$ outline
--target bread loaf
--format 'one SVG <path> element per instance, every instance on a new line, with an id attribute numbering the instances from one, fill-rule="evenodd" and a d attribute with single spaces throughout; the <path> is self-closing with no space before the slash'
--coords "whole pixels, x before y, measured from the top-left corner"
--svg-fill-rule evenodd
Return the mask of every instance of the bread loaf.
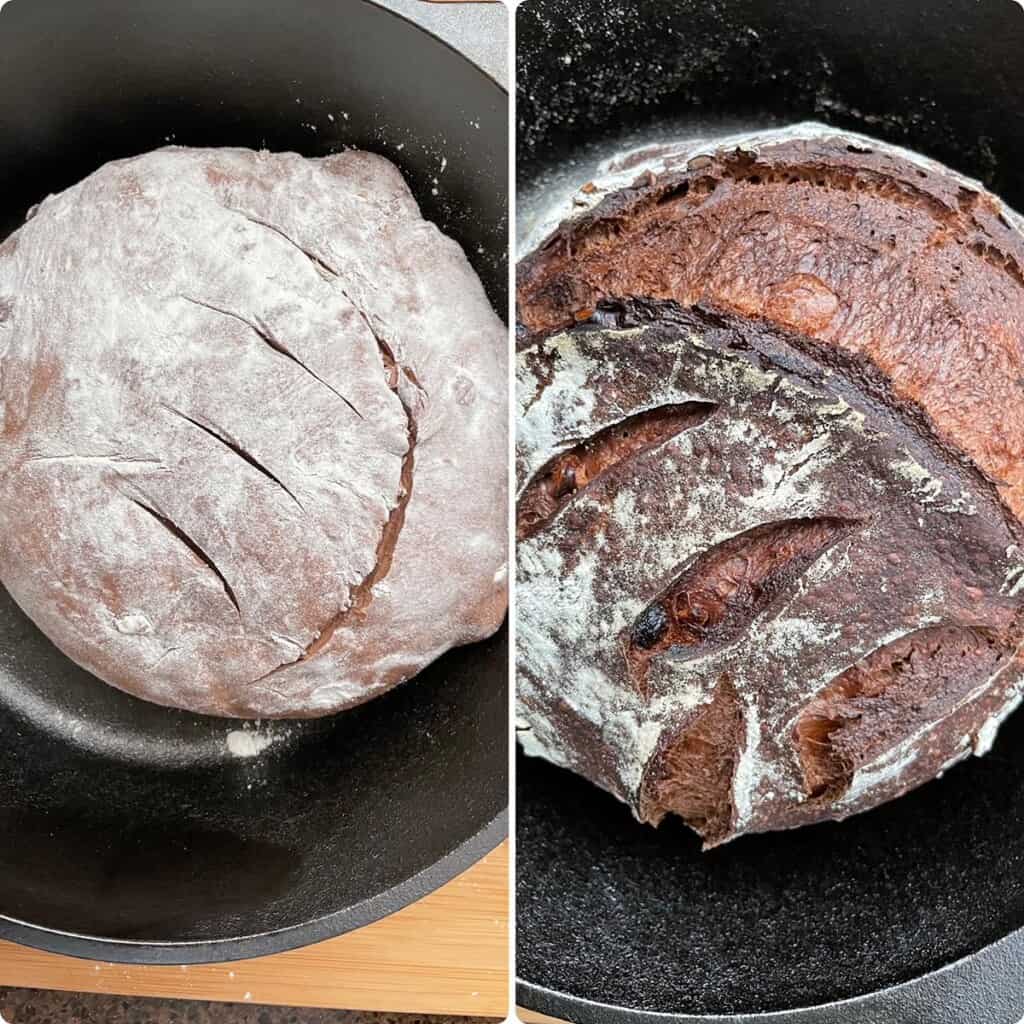
<path id="1" fill-rule="evenodd" d="M 460 248 L 424 219 L 395 166 L 363 151 L 312 160 L 292 154 L 171 148 L 105 166 L 76 187 L 46 200 L 0 250 L 0 582 L 61 650 L 104 680 L 140 697 L 196 712 L 235 717 L 313 717 L 353 706 L 409 677 L 454 645 L 479 640 L 497 629 L 505 609 L 504 330 Z"/>
<path id="2" fill-rule="evenodd" d="M 525 749 L 585 775 L 628 803 L 642 821 L 678 814 L 712 846 L 740 835 L 848 816 L 898 796 L 991 744 L 1000 722 L 1019 704 L 1024 668 L 1024 246 L 1018 218 L 978 186 L 932 163 L 871 141 L 811 125 L 714 146 L 682 144 L 626 156 L 581 193 L 588 208 L 561 224 L 519 267 L 519 312 L 525 340 L 519 356 L 518 637 L 520 739 Z"/>

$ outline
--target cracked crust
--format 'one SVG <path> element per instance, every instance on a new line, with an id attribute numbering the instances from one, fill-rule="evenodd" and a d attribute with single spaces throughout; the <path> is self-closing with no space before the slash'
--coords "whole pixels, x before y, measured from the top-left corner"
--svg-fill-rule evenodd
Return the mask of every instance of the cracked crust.
<path id="1" fill-rule="evenodd" d="M 983 476 L 922 432 L 918 419 L 880 400 L 868 382 L 807 357 L 804 338 L 748 318 L 668 303 L 631 302 L 598 310 L 595 320 L 525 349 L 520 358 L 519 494 L 527 497 L 562 453 L 580 451 L 616 423 L 652 421 L 655 411 L 698 402 L 717 411 L 610 466 L 562 503 L 542 527 L 518 543 L 517 632 L 519 739 L 526 751 L 577 771 L 624 800 L 644 822 L 677 813 L 713 846 L 741 835 L 850 816 L 906 792 L 990 743 L 1000 722 L 1019 703 L 1024 670 L 1024 531 Z"/>
<path id="2" fill-rule="evenodd" d="M 1018 217 L 980 186 L 935 163 L 861 136 L 839 134 L 823 125 L 809 124 L 711 146 L 695 143 L 654 147 L 623 156 L 608 168 L 614 179 L 633 183 L 607 192 L 598 186 L 585 200 L 594 207 L 565 222 L 519 265 L 518 279 L 519 316 L 533 337 L 585 320 L 603 298 L 641 297 L 707 304 L 797 331 L 830 348 L 862 358 L 880 370 L 900 400 L 921 410 L 936 435 L 967 456 L 1000 489 L 1007 506 L 1024 519 L 1024 239 Z"/>
<path id="3" fill-rule="evenodd" d="M 0 578 L 21 606 L 69 656 L 113 685 L 153 701 L 201 713 L 241 717 L 313 717 L 353 706 L 408 678 L 454 645 L 480 640 L 497 629 L 505 612 L 505 331 L 459 247 L 424 220 L 397 170 L 384 159 L 357 151 L 313 161 L 292 154 L 170 148 L 106 166 L 76 187 L 46 200 L 0 252 Z"/>
<path id="4" fill-rule="evenodd" d="M 522 509 L 531 525 L 519 545 L 518 632 L 520 739 L 526 751 L 575 770 L 620 797 L 646 822 L 677 813 L 712 845 L 749 833 L 844 818 L 894 798 L 991 745 L 1000 724 L 1021 702 L 1024 685 L 1024 240 L 1020 218 L 977 184 L 917 155 L 813 123 L 753 136 L 655 146 L 613 160 L 572 199 L 573 210 L 518 267 L 520 414 L 517 457 Z M 714 403 L 716 414 L 586 478 L 584 487 L 546 485 L 615 426 L 693 402 Z"/>

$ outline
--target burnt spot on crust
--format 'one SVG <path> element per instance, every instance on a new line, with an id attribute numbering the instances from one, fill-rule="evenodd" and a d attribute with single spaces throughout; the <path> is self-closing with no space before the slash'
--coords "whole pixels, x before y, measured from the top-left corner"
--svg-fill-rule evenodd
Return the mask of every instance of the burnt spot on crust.
<path id="1" fill-rule="evenodd" d="M 517 508 L 517 540 L 527 539 L 541 530 L 586 487 L 615 467 L 662 444 L 683 432 L 701 425 L 715 412 L 717 405 L 706 402 L 687 402 L 660 406 L 629 417 L 598 432 L 547 462 L 525 488 Z"/>
<path id="2" fill-rule="evenodd" d="M 1014 646 L 1008 637 L 992 628 L 955 624 L 946 624 L 918 630 L 874 651 L 838 676 L 807 704 L 796 725 L 793 736 L 802 769 L 805 793 L 813 800 L 832 803 L 849 789 L 856 771 L 915 734 L 926 724 L 942 720 L 976 689 L 985 685 L 1014 657 Z"/>
<path id="3" fill-rule="evenodd" d="M 680 729 L 666 731 L 644 774 L 640 797 L 640 817 L 657 826 L 667 813 L 677 814 L 704 839 L 706 849 L 726 841 L 732 831 L 735 811 L 732 794 L 732 784 L 739 758 L 743 752 L 745 730 L 743 708 L 729 676 L 721 676 L 709 703 L 695 711 Z"/>
<path id="4" fill-rule="evenodd" d="M 670 621 L 667 613 L 663 605 L 657 603 L 648 607 L 637 619 L 631 631 L 631 640 L 634 646 L 642 650 L 649 650 L 657 646 L 665 637 L 670 627 Z"/>
<path id="5" fill-rule="evenodd" d="M 639 689 L 644 690 L 650 658 L 670 651 L 673 658 L 690 659 L 736 642 L 748 631 L 753 620 L 764 612 L 810 568 L 820 556 L 859 525 L 858 521 L 834 517 L 789 519 L 757 526 L 709 548 L 690 562 L 669 586 L 636 619 L 628 636 L 626 656 Z"/>

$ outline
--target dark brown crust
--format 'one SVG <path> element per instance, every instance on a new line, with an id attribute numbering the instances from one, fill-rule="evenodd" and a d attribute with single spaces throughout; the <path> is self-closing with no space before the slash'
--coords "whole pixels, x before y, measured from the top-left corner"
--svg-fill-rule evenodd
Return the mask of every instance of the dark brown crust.
<path id="1" fill-rule="evenodd" d="M 743 719 L 738 696 L 728 677 L 722 677 L 716 687 L 711 701 L 688 719 L 679 730 L 664 733 L 641 784 L 640 817 L 656 826 L 669 813 L 675 813 L 704 838 L 706 849 L 717 845 L 727 838 L 733 826 L 732 782 L 744 741 Z"/>
<path id="2" fill-rule="evenodd" d="M 662 406 L 637 414 L 600 431 L 552 459 L 540 470 L 523 491 L 517 506 L 517 539 L 522 540 L 541 530 L 579 493 L 614 466 L 651 449 L 675 436 L 704 422 L 717 408 L 711 403 L 690 402 L 681 404 Z"/>
<path id="3" fill-rule="evenodd" d="M 626 656 L 635 684 L 645 693 L 649 659 L 671 652 L 674 658 L 693 658 L 736 641 L 748 631 L 754 618 L 766 611 L 827 550 L 844 537 L 858 524 L 841 518 L 821 517 L 812 519 L 795 519 L 764 524 L 732 537 L 697 556 L 660 596 L 636 618 L 626 642 Z"/>
<path id="4" fill-rule="evenodd" d="M 1024 519 L 1024 242 L 991 196 L 963 188 L 953 176 L 928 172 L 885 148 L 869 150 L 836 139 L 790 140 L 761 147 L 757 155 L 739 150 L 699 158 L 686 169 L 639 179 L 635 186 L 607 196 L 594 210 L 565 225 L 519 265 L 519 315 L 529 337 L 569 325 L 609 296 L 672 299 L 685 306 L 702 302 L 783 326 L 871 363 L 889 383 L 898 401 L 919 408 L 937 437 L 966 455 L 1001 491 L 1005 503 Z"/>
<path id="5" fill-rule="evenodd" d="M 957 448 L 935 434 L 925 413 L 917 406 L 903 402 L 893 390 L 892 383 L 870 360 L 859 354 L 836 349 L 793 329 L 778 326 L 763 318 L 752 318 L 703 304 L 686 309 L 671 300 L 633 299 L 602 300 L 589 324 L 577 325 L 580 330 L 595 327 L 629 330 L 646 327 L 697 333 L 714 350 L 743 352 L 756 364 L 783 372 L 790 380 L 820 388 L 864 412 L 875 426 L 890 435 L 928 452 L 930 460 L 957 474 L 960 486 L 983 500 L 987 512 L 1002 519 L 1018 544 L 1024 545 L 1024 522 L 1009 510 L 1001 489 Z M 636 360 L 643 360 L 643 352 L 636 352 Z"/>
<path id="6" fill-rule="evenodd" d="M 1014 656 L 1014 640 L 1007 633 L 972 626 L 942 625 L 917 631 L 879 649 L 845 671 L 810 701 L 794 729 L 794 740 L 800 756 L 806 793 L 813 799 L 826 803 L 836 800 L 847 791 L 857 770 L 903 740 L 913 737 L 923 726 L 947 716 L 958 702 L 994 677 Z"/>
<path id="7" fill-rule="evenodd" d="M 965 742 L 1005 709 L 1020 679 L 1021 659 L 1014 651 L 1024 638 L 1021 598 L 1003 590 L 1006 550 L 1021 541 L 1022 529 L 985 476 L 932 434 L 922 412 L 900 401 L 874 364 L 767 321 L 715 309 L 635 300 L 600 305 L 592 322 L 571 328 L 571 345 L 554 338 L 525 352 L 528 377 L 541 395 L 562 379 L 579 380 L 579 367 L 562 365 L 565 359 L 583 359 L 595 424 L 650 402 L 650 391 L 672 375 L 681 393 L 717 405 L 718 413 L 680 441 L 617 464 L 590 485 L 587 502 L 572 504 L 526 543 L 552 546 L 569 573 L 584 556 L 594 565 L 592 611 L 600 626 L 580 645 L 573 607 L 561 605 L 566 638 L 561 657 L 567 674 L 545 677 L 530 667 L 520 669 L 529 689 L 522 699 L 527 721 L 534 715 L 560 740 L 562 761 L 629 802 L 640 819 L 657 822 L 667 813 L 678 813 L 713 845 L 747 832 L 796 826 L 856 814 L 925 782 L 966 752 Z M 846 678 L 845 666 L 879 665 L 901 645 L 884 639 L 904 629 L 931 644 L 928 622 L 938 619 L 944 642 L 940 668 L 961 634 L 978 642 L 969 673 L 931 672 L 937 689 L 915 710 L 918 697 L 893 685 L 870 706 L 870 719 L 835 740 L 854 767 L 887 763 L 884 756 L 913 735 L 918 757 L 906 767 L 851 794 L 847 769 L 822 769 L 809 783 L 796 728 L 824 680 Z M 636 611 L 703 586 L 726 576 L 732 554 L 752 548 L 781 523 L 794 559 L 785 558 L 784 545 L 768 546 L 766 561 L 753 577 L 771 579 L 781 564 L 777 600 L 739 600 L 738 643 L 765 636 L 777 616 L 814 622 L 828 641 L 817 647 L 734 648 L 731 636 L 707 636 L 701 655 L 678 674 L 663 670 L 688 653 L 685 647 L 664 651 L 664 636 L 647 645 L 661 655 L 649 660 L 650 686 L 639 690 L 629 668 Z M 769 443 L 768 452 L 794 451 L 825 430 L 845 453 L 808 477 L 827 499 L 815 513 L 737 529 L 703 521 L 681 526 L 677 495 L 704 495 L 709 466 L 728 507 L 749 500 L 764 467 L 745 445 L 728 435 L 737 418 Z M 566 676 L 577 667 L 615 681 L 616 695 L 644 727 L 660 728 L 652 757 L 645 745 L 632 762 L 617 723 L 606 729 L 581 713 L 565 714 Z M 733 804 L 732 788 L 748 740 L 736 721 L 752 710 L 760 737 L 757 755 L 782 783 L 747 789 L 742 817 Z M 637 552 L 693 528 L 711 533 L 704 552 L 656 574 Z M 743 364 L 780 377 L 774 386 L 759 380 L 748 393 L 723 391 L 710 368 L 720 361 Z M 908 455 L 942 487 L 926 501 L 896 467 Z M 607 628 L 624 595 L 635 600 L 624 634 Z M 610 513 L 618 497 L 629 495 L 637 522 L 624 523 Z M 826 576 L 810 572 L 829 544 L 840 547 Z M 922 622 L 921 593 L 942 592 Z M 710 699 L 691 712 L 694 688 Z M 521 479 L 529 478 L 529 451 L 522 451 Z M 838 416 L 838 397 L 857 413 Z M 771 411 L 777 403 L 792 414 L 778 419 Z M 638 763 L 644 769 L 639 791 L 635 782 Z M 520 642 L 530 627 L 520 619 Z M 720 690 L 723 665 L 729 688 Z M 520 586 L 534 584 L 527 571 Z"/>

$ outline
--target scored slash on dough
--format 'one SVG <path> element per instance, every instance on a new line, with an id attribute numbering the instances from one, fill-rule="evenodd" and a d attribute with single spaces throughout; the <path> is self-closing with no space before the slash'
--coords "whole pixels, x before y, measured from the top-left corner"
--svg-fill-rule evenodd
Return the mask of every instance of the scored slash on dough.
<path id="1" fill-rule="evenodd" d="M 129 500 L 156 521 L 168 532 L 180 541 L 204 564 L 218 577 L 226 595 L 241 618 L 240 606 L 234 591 L 224 575 L 210 556 L 183 530 L 167 517 L 142 501 L 129 496 Z"/>
<path id="2" fill-rule="evenodd" d="M 389 573 L 395 548 L 405 520 L 406 510 L 412 494 L 415 451 L 418 435 L 418 426 L 411 406 L 401 393 L 399 371 L 405 376 L 408 382 L 422 392 L 414 371 L 397 363 L 392 350 L 373 330 L 365 314 L 359 311 L 379 346 L 389 386 L 399 400 L 407 417 L 408 449 L 403 457 L 400 478 L 400 491 L 397 502 L 390 512 L 378 542 L 373 568 L 352 591 L 350 603 L 329 621 L 312 642 L 293 660 L 277 667 L 255 681 L 261 683 L 291 666 L 311 659 L 322 651 L 341 627 L 352 618 L 364 611 L 372 598 L 373 587 Z"/>
<path id="3" fill-rule="evenodd" d="M 276 226 L 241 210 L 229 207 L 224 207 L 228 212 L 238 215 L 253 224 L 266 229 L 283 239 L 304 256 L 314 267 L 323 279 L 333 281 L 340 277 L 339 272 L 321 259 L 299 244 L 286 233 Z"/>
<path id="4" fill-rule="evenodd" d="M 237 443 L 227 437 L 217 429 L 203 423 L 165 403 L 160 403 L 165 409 L 201 430 L 232 451 L 259 472 L 279 487 L 304 511 L 302 504 L 293 492 L 274 474 L 260 463 Z"/>
<path id="5" fill-rule="evenodd" d="M 359 419 L 365 419 L 353 403 L 301 361 L 276 338 L 259 318 L 252 321 L 236 313 L 224 309 L 207 302 L 182 294 L 183 300 L 221 315 L 234 319 L 248 327 L 268 346 L 294 363 L 342 400 Z"/>
<path id="6" fill-rule="evenodd" d="M 163 466 L 162 460 L 153 458 L 133 457 L 110 455 L 87 455 L 68 454 L 64 455 L 43 455 L 30 457 L 25 460 L 25 464 L 45 464 L 49 463 L 91 465 L 107 465 L 121 469 L 134 467 L 157 466 Z"/>

